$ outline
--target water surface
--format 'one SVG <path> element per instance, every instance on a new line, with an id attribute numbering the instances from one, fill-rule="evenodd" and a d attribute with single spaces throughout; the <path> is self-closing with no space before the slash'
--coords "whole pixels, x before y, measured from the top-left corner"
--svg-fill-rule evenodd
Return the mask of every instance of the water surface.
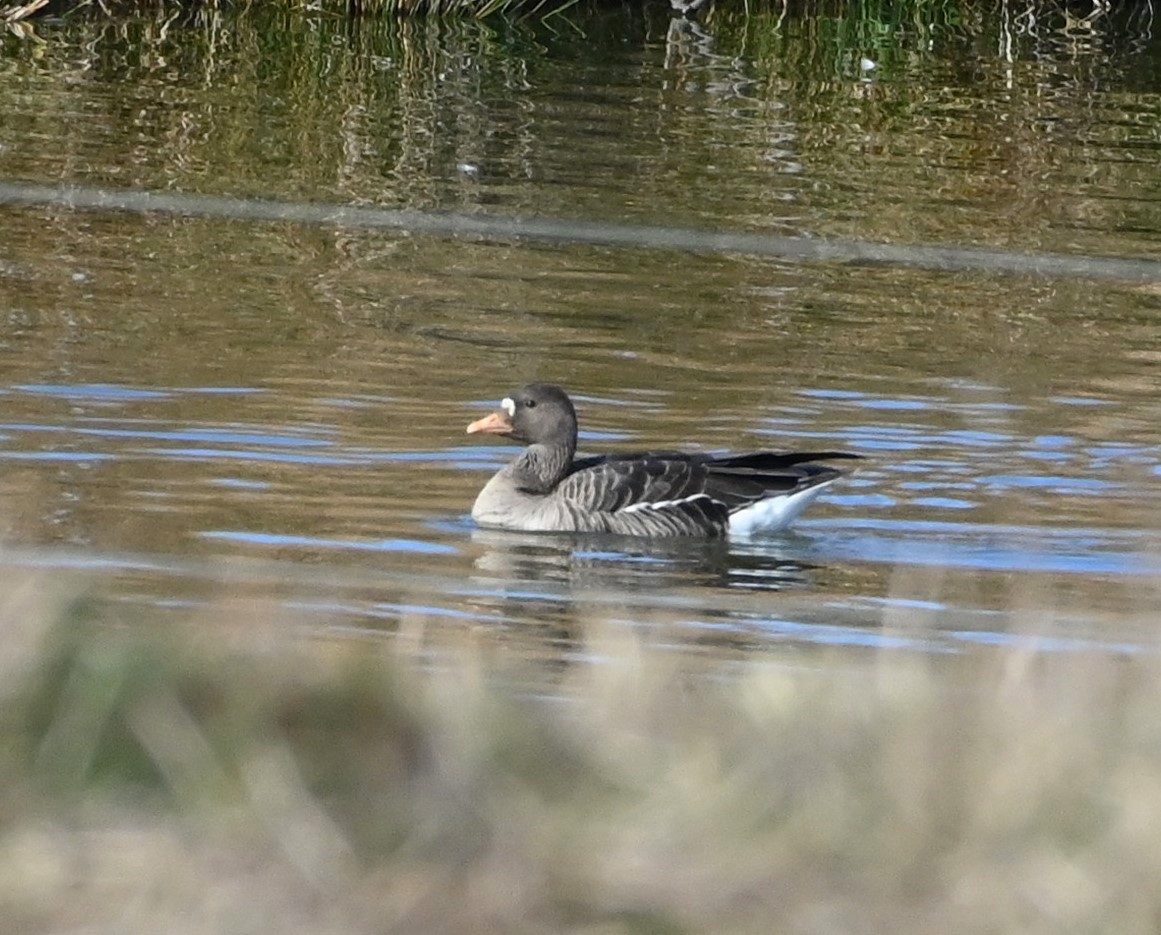
<path id="1" fill-rule="evenodd" d="M 801 661 L 820 647 L 950 652 L 1024 638 L 1052 616 L 1054 650 L 1154 651 L 1160 449 L 1157 283 L 987 269 L 802 261 L 726 251 L 525 240 L 153 212 L 85 211 L 43 204 L 0 207 L 0 502 L 6 566 L 72 569 L 96 575 L 126 612 L 202 605 L 231 581 L 333 636 L 391 635 L 418 619 L 551 660 L 575 651 L 593 620 L 610 620 L 709 659 L 776 653 Z M 1161 71 L 1156 40 L 1126 20 L 1095 23 L 1099 46 L 1078 46 L 1061 32 L 990 34 L 985 54 L 937 24 L 859 41 L 837 38 L 826 19 L 723 18 L 698 26 L 624 12 L 593 19 L 580 35 L 446 23 L 328 22 L 247 14 L 186 23 L 44 24 L 42 48 L 8 39 L 0 81 L 0 179 L 7 185 L 70 185 L 436 212 L 687 231 L 717 230 L 853 242 L 983 247 L 1025 254 L 1156 260 L 1161 236 Z M 466 423 L 529 379 L 560 381 L 578 397 L 585 451 L 681 445 L 693 449 L 839 447 L 867 456 L 857 475 L 830 490 L 791 534 L 759 543 L 665 543 L 522 536 L 474 530 L 466 516 L 476 491 L 512 452 L 463 435 Z"/>

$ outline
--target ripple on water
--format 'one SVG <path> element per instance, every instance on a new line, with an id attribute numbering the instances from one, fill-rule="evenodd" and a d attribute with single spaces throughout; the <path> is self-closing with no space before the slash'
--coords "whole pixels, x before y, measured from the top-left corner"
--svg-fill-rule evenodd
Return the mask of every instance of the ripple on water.
<path id="1" fill-rule="evenodd" d="M 1016 571 L 1125 576 L 1156 575 L 1161 569 L 1161 562 L 1152 550 L 1156 538 L 1143 531 L 1078 528 L 1020 527 L 975 523 L 863 518 L 841 520 L 802 520 L 799 527 L 826 533 L 827 548 L 834 557 L 873 563 L 977 569 L 992 571 Z"/>
<path id="2" fill-rule="evenodd" d="M 419 540 L 397 539 L 399 538 L 366 541 L 254 532 L 219 530 L 206 530 L 198 535 L 207 539 L 281 548 L 299 548 L 324 551 L 329 550 L 378 552 L 410 552 L 429 555 L 454 555 L 460 551 L 453 546 Z"/>

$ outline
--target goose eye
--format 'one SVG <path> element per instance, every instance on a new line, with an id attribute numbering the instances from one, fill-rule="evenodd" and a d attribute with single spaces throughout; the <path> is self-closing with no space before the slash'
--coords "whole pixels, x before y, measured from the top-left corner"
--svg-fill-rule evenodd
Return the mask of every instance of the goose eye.
<path id="1" fill-rule="evenodd" d="M 535 408 L 538 402 L 534 399 L 530 399 L 524 404 L 529 408 Z"/>

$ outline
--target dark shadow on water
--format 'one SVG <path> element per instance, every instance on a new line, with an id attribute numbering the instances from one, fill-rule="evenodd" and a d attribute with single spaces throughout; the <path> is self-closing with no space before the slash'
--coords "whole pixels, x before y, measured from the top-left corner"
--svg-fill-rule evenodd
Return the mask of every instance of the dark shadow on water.
<path id="1" fill-rule="evenodd" d="M 1161 281 L 1161 263 L 1150 259 L 1021 252 L 966 247 L 790 237 L 756 233 L 613 224 L 546 217 L 487 216 L 367 207 L 162 192 L 99 189 L 79 186 L 47 186 L 0 180 L 0 205 L 37 206 L 77 210 L 290 223 L 314 226 L 405 231 L 411 234 L 485 241 L 511 241 L 565 245 L 586 244 L 625 248 L 716 254 L 741 254 L 807 262 L 835 262 L 944 271 L 976 270 L 992 273 L 1076 277 L 1150 283 Z"/>

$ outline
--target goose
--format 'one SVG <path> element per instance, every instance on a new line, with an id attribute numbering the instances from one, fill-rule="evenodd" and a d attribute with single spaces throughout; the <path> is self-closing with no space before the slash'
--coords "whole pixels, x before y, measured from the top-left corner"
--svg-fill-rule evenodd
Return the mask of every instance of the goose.
<path id="1" fill-rule="evenodd" d="M 479 493 L 472 508 L 473 521 L 483 527 L 532 532 L 600 532 L 649 537 L 696 536 L 750 536 L 783 531 L 826 486 L 845 475 L 842 470 L 815 462 L 861 457 L 845 452 L 760 452 L 732 455 L 670 451 L 615 454 L 575 458 L 578 424 L 574 405 L 562 387 L 547 383 L 529 383 L 502 400 L 498 410 L 467 425 L 467 434 L 497 435 L 526 446 L 523 453 L 493 476 Z"/>

